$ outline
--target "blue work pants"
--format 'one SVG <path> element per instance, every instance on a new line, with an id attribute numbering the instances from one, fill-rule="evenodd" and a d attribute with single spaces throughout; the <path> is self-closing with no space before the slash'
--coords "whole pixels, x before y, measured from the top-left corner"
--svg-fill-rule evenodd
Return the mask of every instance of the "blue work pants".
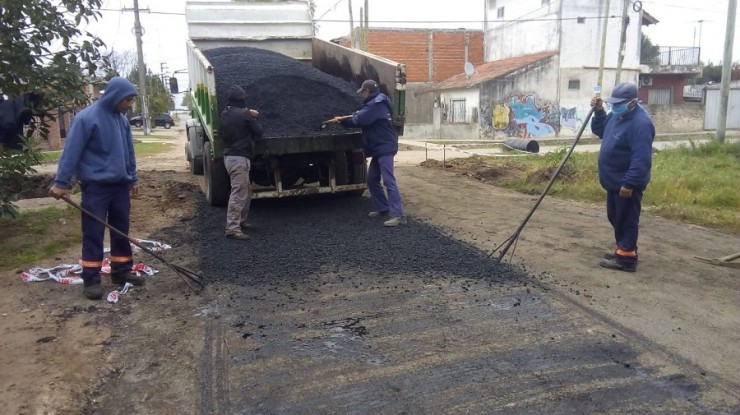
<path id="1" fill-rule="evenodd" d="M 81 207 L 112 226 L 128 236 L 130 220 L 130 187 L 129 183 L 111 184 L 90 182 L 81 184 L 82 194 Z M 83 235 L 81 264 L 83 268 L 82 276 L 85 286 L 101 283 L 100 272 L 104 255 L 104 246 L 105 226 L 83 212 L 81 222 Z M 114 231 L 110 231 L 111 259 L 111 274 L 117 274 L 130 271 L 133 264 L 132 250 L 129 240 Z"/>
<path id="2" fill-rule="evenodd" d="M 637 251 L 638 227 L 641 210 L 641 203 L 643 192 L 635 189 L 632 193 L 632 197 L 628 199 L 619 197 L 619 190 L 613 191 L 607 191 L 607 217 L 613 228 L 614 232 L 616 247 L 616 260 L 621 263 L 626 264 L 636 264 L 638 259 Z"/>
<path id="3" fill-rule="evenodd" d="M 394 174 L 394 155 L 385 155 L 381 156 L 372 157 L 367 172 L 367 185 L 371 195 L 374 210 L 380 212 L 389 212 L 392 217 L 404 217 L 405 215 L 400 195 Z"/>

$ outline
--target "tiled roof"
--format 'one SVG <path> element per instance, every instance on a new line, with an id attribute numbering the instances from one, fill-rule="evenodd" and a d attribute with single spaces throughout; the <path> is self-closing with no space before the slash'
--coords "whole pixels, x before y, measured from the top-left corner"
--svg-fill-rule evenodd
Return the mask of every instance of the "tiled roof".
<path id="1" fill-rule="evenodd" d="M 533 54 L 520 56 L 486 63 L 475 68 L 474 74 L 469 79 L 464 73 L 459 74 L 426 88 L 427 91 L 468 88 L 472 87 L 486 81 L 501 77 L 539 61 L 549 58 L 558 54 L 558 50 Z"/>

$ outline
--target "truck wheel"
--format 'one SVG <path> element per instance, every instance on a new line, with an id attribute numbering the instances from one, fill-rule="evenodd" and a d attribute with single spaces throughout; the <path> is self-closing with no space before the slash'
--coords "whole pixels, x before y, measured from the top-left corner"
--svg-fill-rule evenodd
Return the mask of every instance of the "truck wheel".
<path id="1" fill-rule="evenodd" d="M 222 159 L 213 159 L 211 142 L 205 142 L 203 149 L 203 165 L 205 177 L 205 189 L 206 199 L 209 204 L 213 206 L 227 206 L 230 192 L 230 178 L 226 170 Z"/>
<path id="2" fill-rule="evenodd" d="M 169 122 L 165 122 L 164 124 L 164 128 L 166 129 L 170 129 L 171 128 L 171 124 Z"/>

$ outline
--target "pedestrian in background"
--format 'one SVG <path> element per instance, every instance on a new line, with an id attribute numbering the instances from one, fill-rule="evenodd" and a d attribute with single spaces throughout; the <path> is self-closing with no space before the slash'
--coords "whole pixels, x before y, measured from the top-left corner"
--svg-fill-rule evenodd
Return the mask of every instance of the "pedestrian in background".
<path id="1" fill-rule="evenodd" d="M 357 92 L 363 99 L 363 107 L 352 115 L 332 118 L 329 123 L 339 123 L 346 127 L 358 127 L 362 129 L 363 144 L 365 156 L 371 158 L 367 173 L 367 185 L 371 195 L 374 210 L 369 213 L 370 217 L 391 216 L 384 222 L 384 226 L 391 227 L 407 224 L 401 198 L 394 174 L 394 158 L 398 150 L 398 138 L 392 123 L 392 103 L 386 95 L 380 92 L 377 82 L 373 80 L 365 80 Z"/>
<path id="2" fill-rule="evenodd" d="M 251 202 L 252 192 L 250 180 L 251 161 L 254 156 L 254 141 L 262 136 L 262 129 L 255 119 L 259 114 L 257 110 L 247 108 L 247 94 L 241 87 L 234 85 L 227 90 L 227 106 L 221 114 L 219 128 L 219 135 L 223 142 L 224 163 L 230 177 L 231 191 L 228 203 L 225 234 L 227 238 L 239 240 L 249 240 L 249 235 L 245 233 L 249 227 L 247 220 Z"/>
<path id="3" fill-rule="evenodd" d="M 638 229 L 643 193 L 650 180 L 652 153 L 652 145 L 655 134 L 655 129 L 650 117 L 638 102 L 636 85 L 629 83 L 620 83 L 614 87 L 611 96 L 603 100 L 611 105 L 611 112 L 607 115 L 604 109 L 602 100 L 597 96 L 590 100 L 594 113 L 591 123 L 592 132 L 602 139 L 598 162 L 599 179 L 602 186 L 607 191 L 607 216 L 614 230 L 615 242 L 615 251 L 606 254 L 600 265 L 605 268 L 630 272 L 635 272 L 638 260 Z"/>
<path id="4" fill-rule="evenodd" d="M 127 235 L 129 231 L 131 199 L 139 196 L 138 180 L 132 134 L 129 123 L 125 115 L 132 107 L 136 92 L 134 85 L 124 78 L 116 77 L 109 81 L 100 99 L 74 116 L 59 163 L 54 184 L 48 193 L 57 199 L 68 194 L 74 175 L 79 179 L 82 193 L 81 206 L 101 220 L 107 220 L 108 224 Z M 84 296 L 95 301 L 103 296 L 100 273 L 104 254 L 105 226 L 86 214 L 82 214 L 82 278 L 84 282 Z M 127 238 L 111 230 L 110 235 L 111 252 L 111 279 L 114 284 L 131 283 L 138 286 L 144 284 L 144 277 L 130 273 L 133 263 L 131 244 Z"/>

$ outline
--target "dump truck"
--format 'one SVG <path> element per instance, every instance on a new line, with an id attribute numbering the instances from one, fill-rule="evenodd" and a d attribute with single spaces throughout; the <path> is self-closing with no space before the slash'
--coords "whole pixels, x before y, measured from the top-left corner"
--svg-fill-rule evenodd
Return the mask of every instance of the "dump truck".
<path id="1" fill-rule="evenodd" d="M 356 49 L 344 47 L 315 37 L 311 3 L 307 1 L 271 1 L 188 0 L 186 4 L 188 72 L 194 107 L 186 126 L 187 133 L 186 156 L 192 174 L 204 174 L 204 192 L 209 205 L 226 206 L 230 192 L 230 180 L 223 163 L 222 144 L 219 138 L 219 100 L 227 99 L 217 93 L 217 70 L 206 56 L 209 50 L 219 48 L 244 49 L 246 54 L 252 48 L 280 53 L 329 75 L 343 79 L 356 89 L 367 78 L 378 80 L 381 91 L 390 97 L 394 104 L 393 125 L 402 134 L 405 115 L 405 94 L 406 72 L 405 65 Z M 276 137 L 266 136 L 256 141 L 250 176 L 253 184 L 253 198 L 283 197 L 325 193 L 346 193 L 360 195 L 366 188 L 366 159 L 363 153 L 361 132 L 355 128 L 329 134 L 319 130 L 296 129 L 295 133 Z"/>

